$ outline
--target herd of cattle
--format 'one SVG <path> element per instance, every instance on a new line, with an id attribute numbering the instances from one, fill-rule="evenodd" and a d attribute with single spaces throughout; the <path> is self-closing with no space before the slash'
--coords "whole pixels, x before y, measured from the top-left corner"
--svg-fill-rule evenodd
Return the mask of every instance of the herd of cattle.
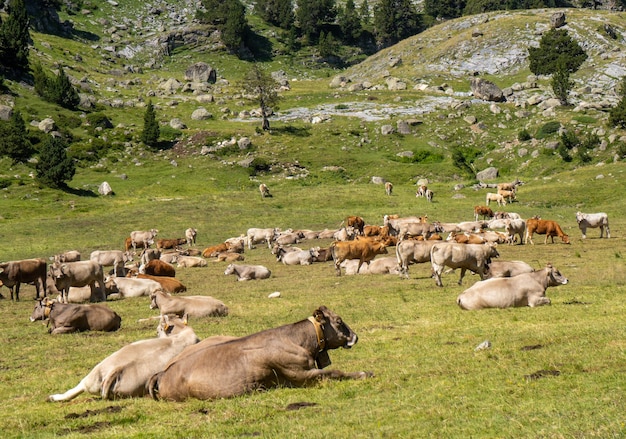
<path id="1" fill-rule="evenodd" d="M 557 237 L 569 245 L 569 239 L 557 222 L 534 217 L 524 220 L 513 212 L 494 212 L 487 206 L 475 206 L 474 221 L 453 223 L 429 222 L 427 217 L 384 216 L 382 225 L 367 225 L 361 216 L 349 216 L 339 229 L 317 231 L 270 228 L 249 228 L 247 233 L 201 250 L 195 249 L 197 229 L 189 228 L 181 239 L 157 239 L 158 230 L 131 232 L 123 250 L 93 251 L 85 262 L 76 251 L 56 255 L 50 265 L 43 257 L 0 263 L 0 281 L 11 291 L 11 300 L 19 300 L 20 283 L 35 284 L 37 300 L 30 320 L 48 320 L 49 332 L 56 334 L 87 330 L 116 331 L 121 327 L 121 317 L 104 304 L 75 302 L 101 302 L 114 295 L 120 298 L 150 296 L 151 308 L 160 310 L 161 318 L 157 338 L 138 341 L 124 347 L 103 360 L 75 387 L 62 394 L 50 395 L 49 401 L 69 400 L 84 392 L 99 394 L 106 399 L 148 395 L 165 400 L 207 399 L 233 396 L 259 389 L 285 384 L 299 386 L 321 378 L 356 379 L 372 376 L 371 372 L 348 373 L 323 369 L 330 364 L 327 350 L 353 347 L 358 337 L 337 314 L 322 306 L 305 320 L 240 338 L 217 336 L 200 341 L 186 322 L 186 317 L 227 316 L 228 308 L 223 302 L 209 296 L 175 295 L 187 289 L 175 276 L 177 267 L 204 267 L 208 258 L 228 262 L 224 275 L 234 274 L 239 281 L 271 278 L 271 270 L 264 266 L 235 263 L 244 260 L 244 252 L 264 244 L 279 263 L 287 265 L 306 265 L 332 261 L 337 274 L 394 274 L 408 278 L 411 264 L 429 263 L 436 285 L 441 286 L 445 268 L 460 270 L 459 286 L 467 270 L 477 274 L 481 279 L 459 295 L 456 302 L 461 309 L 470 310 L 545 305 L 551 302 L 545 295 L 547 287 L 566 284 L 569 280 L 550 264 L 538 271 L 523 261 L 496 261 L 499 256 L 498 245 L 532 243 L 533 234 L 544 234 L 546 239 Z M 588 228 L 600 228 L 600 237 L 611 237 L 606 213 L 576 213 L 576 219 L 584 239 Z M 332 240 L 328 247 L 314 246 L 303 248 L 297 246 L 318 239 Z M 395 247 L 395 256 L 376 256 L 389 254 L 389 247 Z"/>

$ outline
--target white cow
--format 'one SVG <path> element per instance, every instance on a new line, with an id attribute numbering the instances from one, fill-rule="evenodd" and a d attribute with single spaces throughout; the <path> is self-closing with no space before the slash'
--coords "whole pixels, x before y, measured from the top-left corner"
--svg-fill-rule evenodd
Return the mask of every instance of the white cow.
<path id="1" fill-rule="evenodd" d="M 293 251 L 289 251 L 284 248 L 280 247 L 276 253 L 277 259 L 286 265 L 311 265 L 315 258 L 319 257 L 319 252 L 317 248 L 312 248 L 308 250 Z"/>
<path id="2" fill-rule="evenodd" d="M 105 282 L 106 288 L 111 291 L 110 298 L 126 298 L 133 297 L 148 296 L 155 291 L 163 289 L 162 288 L 161 284 L 155 280 L 149 279 L 129 277 L 108 277 Z"/>
<path id="3" fill-rule="evenodd" d="M 567 284 L 568 280 L 555 268 L 550 263 L 544 269 L 511 277 L 489 279 L 477 282 L 458 296 L 457 303 L 463 310 L 477 310 L 487 308 L 502 308 L 546 305 L 551 303 L 550 299 L 545 297 L 547 287 Z"/>
<path id="4" fill-rule="evenodd" d="M 582 239 L 586 239 L 586 228 L 600 228 L 600 238 L 604 237 L 603 236 L 604 229 L 606 229 L 606 238 L 610 238 L 610 232 L 608 219 L 608 215 L 604 212 L 598 213 L 586 213 L 576 212 L 576 218 L 579 228 L 582 233 Z"/>
<path id="5" fill-rule="evenodd" d="M 267 243 L 269 249 L 271 249 L 273 242 L 277 239 L 281 232 L 280 228 L 249 228 L 247 231 L 246 236 L 249 249 L 252 249 L 254 244 L 262 243 L 263 242 Z"/>
<path id="6" fill-rule="evenodd" d="M 140 397 L 146 394 L 146 383 L 155 374 L 162 371 L 172 358 L 179 354 L 186 347 L 200 342 L 192 328 L 188 326 L 175 333 L 169 333 L 168 328 L 168 316 L 161 316 L 161 324 L 166 328 L 160 332 L 160 338 L 142 340 L 126 345 L 97 364 L 88 375 L 83 378 L 77 386 L 61 394 L 55 394 L 48 397 L 48 401 L 64 401 L 72 399 L 84 392 L 95 394 L 100 394 L 103 399 L 114 399 L 124 397 Z"/>
<path id="7" fill-rule="evenodd" d="M 406 278 L 408 278 L 408 265 L 416 263 L 423 263 L 430 262 L 430 251 L 433 245 L 440 241 L 430 240 L 419 241 L 415 240 L 402 240 L 396 246 L 396 254 L 397 264 L 400 270 L 400 274 Z"/>
<path id="8" fill-rule="evenodd" d="M 238 281 L 243 281 L 259 279 L 268 279 L 271 275 L 271 271 L 267 267 L 260 265 L 247 265 L 229 264 L 224 273 L 226 275 L 235 274 Z"/>
<path id="9" fill-rule="evenodd" d="M 177 267 L 183 267 L 187 268 L 194 267 L 207 267 L 207 262 L 204 258 L 195 256 L 181 256 L 183 255 L 177 257 Z"/>
<path id="10" fill-rule="evenodd" d="M 146 249 L 150 247 L 150 245 L 154 244 L 154 240 L 157 234 L 158 234 L 158 230 L 154 229 L 149 230 L 151 231 L 133 231 L 130 233 L 131 243 L 135 252 L 137 247 L 140 244 Z"/>
<path id="11" fill-rule="evenodd" d="M 186 241 L 188 246 L 190 246 L 195 245 L 196 241 L 197 233 L 197 229 L 195 228 L 187 228 L 185 232 Z"/>
<path id="12" fill-rule="evenodd" d="M 113 266 L 113 269 L 116 276 L 124 276 L 124 265 L 128 262 L 133 262 L 133 255 L 129 252 L 124 252 L 120 250 L 95 250 L 90 255 L 90 260 L 94 261 L 103 266 L 104 267 L 109 266 Z"/>
<path id="13" fill-rule="evenodd" d="M 151 299 L 150 309 L 159 309 L 161 315 L 174 314 L 180 317 L 186 315 L 190 317 L 216 317 L 227 316 L 229 311 L 227 306 L 221 301 L 210 296 L 174 296 L 161 290 L 157 290 L 150 295 Z"/>
<path id="14" fill-rule="evenodd" d="M 524 261 L 499 261 L 492 261 L 489 265 L 485 278 L 513 277 L 521 274 L 533 272 L 535 269 Z"/>
<path id="15" fill-rule="evenodd" d="M 437 286 L 442 286 L 441 275 L 445 266 L 455 269 L 460 268 L 461 272 L 458 284 L 462 285 L 462 280 L 467 269 L 478 274 L 483 280 L 492 258 L 493 259 L 499 256 L 496 243 L 474 244 L 442 243 L 436 243 L 431 249 L 431 263 Z"/>
<path id="16" fill-rule="evenodd" d="M 516 235 L 520 236 L 519 237 L 519 244 L 524 244 L 524 237 L 526 229 L 526 222 L 522 219 L 506 219 L 505 230 L 508 235 L 509 243 L 512 244 L 516 241 Z"/>
<path id="17" fill-rule="evenodd" d="M 400 274 L 400 269 L 396 257 L 391 256 L 389 257 L 385 257 L 374 259 L 368 264 L 363 264 L 357 274 L 357 270 L 359 263 L 359 259 L 352 259 L 343 261 L 340 265 L 341 267 L 345 268 L 345 275 L 364 274 Z"/>
<path id="18" fill-rule="evenodd" d="M 486 203 L 487 207 L 489 205 L 491 201 L 495 201 L 500 206 L 505 206 L 506 204 L 506 200 L 504 196 L 500 194 L 494 193 L 487 193 L 486 196 Z"/>

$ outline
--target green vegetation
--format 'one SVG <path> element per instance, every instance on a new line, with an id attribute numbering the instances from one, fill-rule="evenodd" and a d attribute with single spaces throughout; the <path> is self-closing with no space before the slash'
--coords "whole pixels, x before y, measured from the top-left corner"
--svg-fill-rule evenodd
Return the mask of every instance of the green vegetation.
<path id="1" fill-rule="evenodd" d="M 61 138 L 54 136 L 48 136 L 42 145 L 39 154 L 39 160 L 36 165 L 37 176 L 37 180 L 43 184 L 52 188 L 65 188 L 67 182 L 72 180 L 76 172 L 76 168 L 72 158 L 67 155 L 67 143 Z"/>
<path id="2" fill-rule="evenodd" d="M 156 146 L 160 135 L 160 129 L 159 124 L 156 118 L 156 113 L 152 101 L 148 101 L 144 115 L 144 122 L 143 129 L 141 135 L 141 141 L 145 144 L 152 147 Z"/>

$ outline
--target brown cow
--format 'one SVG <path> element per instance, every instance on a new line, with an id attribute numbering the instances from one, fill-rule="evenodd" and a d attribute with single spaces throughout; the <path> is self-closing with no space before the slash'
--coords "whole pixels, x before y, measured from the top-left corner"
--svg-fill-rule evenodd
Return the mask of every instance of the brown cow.
<path id="1" fill-rule="evenodd" d="M 183 326 L 177 332 L 172 332 L 167 322 L 169 320 L 168 316 L 161 316 L 161 325 L 164 329 L 159 334 L 158 338 L 137 341 L 123 347 L 103 360 L 91 370 L 89 374 L 83 378 L 77 386 L 62 394 L 55 394 L 48 397 L 48 401 L 63 401 L 70 400 L 84 392 L 95 394 L 100 394 L 103 399 L 111 399 L 123 397 L 137 397 L 144 396 L 147 390 L 146 383 L 154 374 L 162 371 L 171 360 L 188 346 L 195 345 L 199 340 L 191 327 Z"/>
<path id="2" fill-rule="evenodd" d="M 174 239 L 159 239 L 156 241 L 156 245 L 157 249 L 161 250 L 164 249 L 174 249 L 187 243 L 187 239 L 185 238 L 176 238 Z"/>
<path id="3" fill-rule="evenodd" d="M 341 275 L 340 263 L 347 259 L 359 259 L 358 271 L 364 262 L 369 265 L 370 261 L 375 258 L 377 254 L 387 254 L 388 252 L 384 243 L 365 239 L 360 240 L 340 242 L 340 241 L 333 242 L 330 247 L 337 275 Z"/>
<path id="4" fill-rule="evenodd" d="M 331 363 L 327 350 L 341 348 L 351 348 L 359 338 L 336 313 L 323 306 L 314 312 L 313 316 L 295 323 L 259 332 L 248 336 L 215 343 L 211 342 L 202 349 L 194 349 L 188 354 L 183 353 L 162 372 L 155 374 L 148 384 L 150 395 L 156 399 L 180 401 L 190 398 L 209 399 L 232 397 L 257 390 L 280 386 L 304 386 L 324 378 L 335 379 L 361 379 L 373 376 L 372 372 L 358 372 L 348 373 L 337 370 L 323 370 Z"/>
<path id="5" fill-rule="evenodd" d="M 554 237 L 556 236 L 560 237 L 565 244 L 571 244 L 568 235 L 563 232 L 559 224 L 555 221 L 538 219 L 534 217 L 526 220 L 526 235 L 525 244 L 529 242 L 534 245 L 532 238 L 534 233 L 547 235 L 546 236 L 543 244 L 547 244 L 548 237 L 551 237 L 552 243 L 554 243 Z"/>
<path id="6" fill-rule="evenodd" d="M 29 259 L 5 262 L 0 264 L 0 281 L 10 289 L 11 297 L 11 301 L 14 298 L 13 291 L 15 287 L 15 301 L 19 301 L 19 292 L 21 283 L 34 283 L 36 288 L 36 298 L 40 298 L 40 293 L 44 298 L 46 294 L 47 267 L 46 260 L 41 258 Z"/>
<path id="7" fill-rule="evenodd" d="M 160 276 L 175 277 L 176 273 L 175 267 L 173 265 L 163 261 L 159 259 L 153 259 L 143 266 L 143 273 L 154 276 Z M 141 266 L 140 269 L 141 272 Z"/>
<path id="8" fill-rule="evenodd" d="M 184 292 L 187 290 L 186 286 L 182 284 L 179 280 L 173 277 L 163 276 L 154 276 L 146 274 L 139 273 L 136 278 L 150 279 L 154 280 L 160 283 L 164 291 L 174 294 Z"/>
<path id="9" fill-rule="evenodd" d="M 49 319 L 48 328 L 48 332 L 52 334 L 58 334 L 87 331 L 115 331 L 119 329 L 121 325 L 121 317 L 105 305 L 97 304 L 93 304 L 85 305 L 61 303 L 48 298 L 41 298 L 37 303 L 30 318 L 31 322 Z"/>
<path id="10" fill-rule="evenodd" d="M 492 218 L 494 217 L 494 213 L 491 208 L 482 205 L 478 205 L 474 207 L 474 211 L 475 221 L 479 221 L 479 216 L 483 216 L 483 219 Z"/>
<path id="11" fill-rule="evenodd" d="M 357 231 L 359 235 L 363 235 L 365 223 L 362 217 L 358 216 L 348 216 L 346 219 L 346 227 L 352 227 Z"/>

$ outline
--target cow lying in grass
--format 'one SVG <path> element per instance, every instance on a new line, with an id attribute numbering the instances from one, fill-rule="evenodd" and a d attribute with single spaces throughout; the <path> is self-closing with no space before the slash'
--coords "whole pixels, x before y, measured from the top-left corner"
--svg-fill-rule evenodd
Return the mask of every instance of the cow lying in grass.
<path id="1" fill-rule="evenodd" d="M 184 353 L 163 371 L 154 375 L 148 385 L 150 395 L 156 399 L 180 401 L 190 398 L 210 399 L 231 397 L 280 385 L 302 386 L 324 378 L 337 379 L 359 379 L 372 376 L 372 372 L 359 372 L 347 373 L 337 370 L 324 370 L 330 363 L 327 350 L 340 348 L 351 348 L 357 341 L 357 336 L 336 313 L 323 306 L 314 312 L 313 316 L 295 323 L 215 344 L 211 342 L 203 349 L 195 349 L 188 355 Z"/>

